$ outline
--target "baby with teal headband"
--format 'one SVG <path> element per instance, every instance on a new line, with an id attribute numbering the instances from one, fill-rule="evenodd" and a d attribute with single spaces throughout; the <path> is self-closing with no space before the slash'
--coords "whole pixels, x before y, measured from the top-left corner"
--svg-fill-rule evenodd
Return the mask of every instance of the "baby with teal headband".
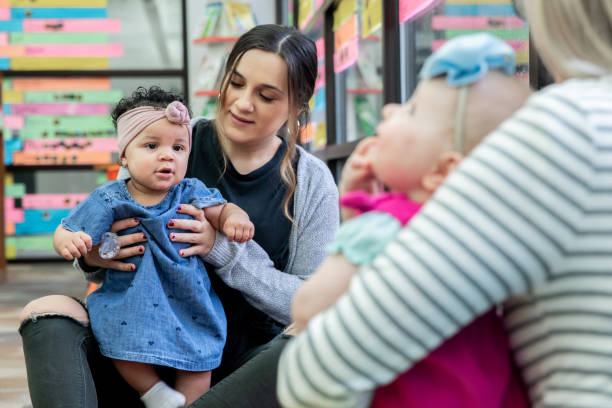
<path id="1" fill-rule="evenodd" d="M 476 34 L 456 38 L 447 42 L 427 59 L 420 74 L 420 81 L 412 97 L 404 105 L 388 105 L 383 108 L 383 119 L 377 128 L 377 136 L 364 139 L 357 147 L 345 165 L 340 185 L 341 205 L 350 210 L 342 214 L 350 219 L 341 225 L 335 241 L 329 247 L 330 255 L 311 278 L 303 284 L 294 297 L 292 310 L 297 329 L 303 329 L 314 315 L 332 305 L 346 289 L 360 265 L 369 264 L 394 236 L 435 192 L 448 176 L 480 141 L 520 107 L 529 95 L 529 87 L 514 77 L 515 57 L 511 46 L 489 34 Z M 492 309 L 446 343 L 422 362 L 387 386 L 375 391 L 371 407 L 434 406 L 474 406 L 470 399 L 477 395 L 482 406 L 517 407 L 526 406 L 518 379 L 512 373 L 507 337 L 499 317 Z"/>

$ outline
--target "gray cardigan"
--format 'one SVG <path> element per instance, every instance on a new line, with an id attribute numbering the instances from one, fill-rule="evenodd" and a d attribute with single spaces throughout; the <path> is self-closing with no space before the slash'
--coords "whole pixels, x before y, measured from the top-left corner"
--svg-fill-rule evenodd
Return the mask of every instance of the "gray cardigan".
<path id="1" fill-rule="evenodd" d="M 294 197 L 294 216 L 295 222 L 289 237 L 289 256 L 286 268 L 282 271 L 275 268 L 267 253 L 253 240 L 243 243 L 229 242 L 223 234 L 217 232 L 215 244 L 204 260 L 215 266 L 215 271 L 227 285 L 240 291 L 248 302 L 274 319 L 284 324 L 291 323 L 290 309 L 291 299 L 303 280 L 313 273 L 326 256 L 325 246 L 333 240 L 339 224 L 338 191 L 330 171 L 324 163 L 298 146 L 299 158 L 297 169 L 297 182 Z M 75 261 L 75 267 L 83 272 L 87 280 L 100 283 L 103 279 L 103 270 L 92 272 L 83 271 Z"/>

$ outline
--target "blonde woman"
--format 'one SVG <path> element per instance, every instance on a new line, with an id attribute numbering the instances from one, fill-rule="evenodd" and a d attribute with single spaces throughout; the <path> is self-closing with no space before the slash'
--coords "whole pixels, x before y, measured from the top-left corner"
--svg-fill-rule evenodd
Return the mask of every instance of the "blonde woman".
<path id="1" fill-rule="evenodd" d="M 505 302 L 505 320 L 514 354 L 533 406 L 612 407 L 612 76 L 612 2 L 605 0 L 528 0 L 525 4 L 535 44 L 557 83 L 533 95 L 520 110 L 485 139 L 436 192 L 434 196 L 373 262 L 352 279 L 349 290 L 330 308 L 311 319 L 306 330 L 287 345 L 280 359 L 278 395 L 285 407 L 342 407 L 365 406 L 369 391 L 390 382 L 498 302 Z"/>
<path id="2" fill-rule="evenodd" d="M 320 161 L 296 145 L 300 123 L 304 125 L 308 116 L 308 102 L 313 93 L 317 70 L 316 48 L 313 41 L 295 29 L 276 25 L 261 25 L 240 36 L 229 55 L 219 98 L 219 108 L 215 121 L 196 119 L 192 121 L 193 139 L 186 176 L 198 178 L 211 187 L 217 188 L 226 199 L 245 210 L 255 226 L 255 235 L 252 241 L 243 244 L 232 242 L 214 230 L 206 220 L 202 211 L 190 205 L 181 205 L 179 211 L 194 218 L 169 220 L 169 227 L 186 231 L 169 237 L 173 241 L 193 244 L 180 252 L 181 256 L 199 255 L 210 265 L 212 286 L 221 300 L 228 322 L 226 343 L 221 364 L 212 374 L 213 385 L 246 362 L 290 323 L 290 302 L 293 294 L 324 258 L 324 246 L 333 239 L 339 221 L 338 192 L 329 169 Z M 32 301 L 23 311 L 20 330 L 23 340 L 31 396 L 35 406 L 93 407 L 98 406 L 138 406 L 138 397 L 125 385 L 110 363 L 99 354 L 98 347 L 91 335 L 87 313 L 77 301 L 63 296 L 50 296 Z M 135 264 L 121 260 L 144 253 L 148 249 L 140 233 L 120 236 L 121 250 L 113 261 L 102 261 L 95 250 L 87 255 L 81 267 L 88 270 L 89 279 L 98 279 L 98 267 L 130 272 Z M 117 221 L 111 230 L 119 231 L 136 226 L 135 220 Z M 240 398 L 244 384 L 239 384 L 226 398 Z"/>

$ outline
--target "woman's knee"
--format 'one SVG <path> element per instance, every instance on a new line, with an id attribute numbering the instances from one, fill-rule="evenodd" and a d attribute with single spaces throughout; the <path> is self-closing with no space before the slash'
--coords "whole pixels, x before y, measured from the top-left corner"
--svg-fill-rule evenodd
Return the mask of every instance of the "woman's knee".
<path id="1" fill-rule="evenodd" d="M 89 320 L 87 312 L 83 306 L 76 300 L 67 296 L 61 295 L 50 295 L 33 300 L 26 305 L 22 311 L 19 318 L 21 323 L 28 319 L 35 319 L 46 316 L 65 316 L 76 320 L 84 324 L 89 324 Z"/>

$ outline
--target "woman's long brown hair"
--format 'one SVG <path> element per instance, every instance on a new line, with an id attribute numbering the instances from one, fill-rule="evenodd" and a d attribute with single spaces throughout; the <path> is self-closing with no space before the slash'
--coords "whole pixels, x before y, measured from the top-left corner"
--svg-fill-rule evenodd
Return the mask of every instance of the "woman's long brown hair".
<path id="1" fill-rule="evenodd" d="M 289 211 L 289 203 L 296 189 L 297 177 L 292 164 L 297 152 L 296 146 L 301 126 L 305 125 L 309 118 L 309 100 L 312 96 L 317 73 L 317 60 L 316 47 L 313 41 L 294 28 L 271 24 L 254 27 L 239 38 L 229 54 L 220 88 L 217 117 L 221 116 L 228 86 L 235 69 L 245 52 L 254 49 L 273 53 L 281 57 L 287 65 L 289 111 L 285 137 L 287 149 L 280 166 L 281 178 L 286 187 L 287 191 L 283 200 L 284 215 L 293 222 L 293 218 Z M 226 146 L 224 132 L 219 120 L 215 120 L 215 124 L 220 143 L 223 151 L 225 167 L 227 165 Z"/>

